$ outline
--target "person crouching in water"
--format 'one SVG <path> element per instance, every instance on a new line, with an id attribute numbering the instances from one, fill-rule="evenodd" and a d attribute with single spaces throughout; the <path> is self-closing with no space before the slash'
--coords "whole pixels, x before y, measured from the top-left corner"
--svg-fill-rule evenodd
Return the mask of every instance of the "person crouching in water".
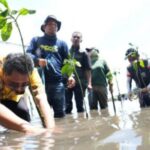
<path id="1" fill-rule="evenodd" d="M 41 113 L 42 115 L 43 121 L 45 128 L 52 128 L 55 126 L 55 122 L 52 111 L 48 104 L 46 93 L 40 77 L 37 71 L 34 67 L 34 66 L 33 62 L 31 58 L 28 54 L 18 53 L 11 53 L 6 56 L 3 60 L 2 65 L 0 69 L 0 103 L 5 106 L 18 116 L 28 122 L 32 121 L 31 120 L 29 110 L 29 109 L 24 98 L 24 95 L 26 88 L 30 87 L 32 90 L 32 96 L 34 99 L 37 107 Z"/>

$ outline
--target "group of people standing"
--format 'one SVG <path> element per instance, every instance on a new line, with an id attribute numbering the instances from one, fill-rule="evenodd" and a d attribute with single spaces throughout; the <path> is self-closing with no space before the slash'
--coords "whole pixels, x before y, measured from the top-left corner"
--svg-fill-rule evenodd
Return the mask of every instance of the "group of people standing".
<path id="1" fill-rule="evenodd" d="M 91 63 L 90 54 L 91 52 L 96 54 L 94 51 L 95 48 L 89 48 L 92 50 L 89 52 L 87 52 L 81 48 L 82 37 L 82 33 L 78 31 L 74 31 L 72 34 L 71 39 L 72 44 L 70 50 L 66 43 L 57 37 L 57 33 L 61 27 L 61 21 L 57 20 L 55 16 L 49 15 L 45 20 L 41 27 L 41 29 L 44 35 L 40 37 L 34 37 L 31 41 L 30 45 L 27 49 L 27 53 L 30 53 L 33 59 L 36 66 L 39 67 L 39 72 L 41 76 L 44 80 L 46 92 L 50 106 L 52 106 L 54 113 L 54 118 L 60 118 L 65 116 L 65 114 L 71 114 L 73 106 L 72 100 L 74 95 L 75 100 L 77 109 L 77 112 L 84 112 L 83 100 L 84 98 L 86 89 L 91 90 L 92 88 L 92 80 L 91 82 L 92 77 L 91 72 L 92 74 L 92 67 Z M 93 66 L 95 66 L 97 61 L 96 70 L 99 64 L 99 70 L 95 75 L 97 74 L 96 81 L 99 75 L 102 76 L 99 83 L 95 82 L 96 85 L 103 85 L 104 89 L 103 88 L 97 91 L 98 88 L 94 88 L 95 93 L 94 94 L 97 99 L 102 96 L 103 102 L 100 101 L 101 108 L 107 108 L 107 83 L 106 76 L 111 76 L 109 79 L 109 83 L 112 87 L 112 75 L 109 68 L 106 63 L 102 62 L 97 62 L 99 54 L 97 52 L 97 59 L 96 56 L 94 62 L 92 62 Z M 62 75 L 61 70 L 64 60 L 68 58 L 69 54 L 72 59 L 76 59 L 80 64 L 82 66 L 76 66 L 76 71 L 78 75 L 74 74 L 70 77 L 67 77 L 67 82 L 65 77 Z M 95 102 L 93 109 L 97 109 L 96 102 Z M 68 84 L 73 83 L 71 86 Z"/>
<path id="2" fill-rule="evenodd" d="M 55 118 L 61 118 L 72 112 L 73 105 L 72 103 L 73 93 L 76 102 L 77 112 L 84 112 L 85 110 L 83 104 L 86 88 L 89 92 L 92 91 L 92 98 L 89 98 L 90 109 L 98 109 L 98 103 L 101 109 L 104 109 L 108 107 L 107 101 L 108 97 L 107 85 L 109 85 L 109 91 L 113 94 L 113 76 L 109 67 L 108 66 L 106 61 L 100 57 L 99 50 L 94 47 L 86 48 L 86 51 L 81 49 L 82 33 L 77 31 L 73 32 L 71 39 L 72 44 L 70 49 L 65 41 L 60 40 L 57 36 L 57 32 L 61 29 L 61 23 L 54 15 L 48 15 L 41 26 L 41 31 L 43 32 L 43 36 L 33 37 L 27 49 L 27 55 L 19 54 L 11 54 L 6 57 L 1 68 L 0 77 L 0 111 L 8 112 L 8 114 L 12 114 L 13 118 L 10 118 L 6 115 L 0 113 L 0 118 L 1 124 L 12 129 L 24 132 L 34 132 L 32 126 L 28 123 L 30 120 L 29 111 L 23 98 L 27 85 L 32 92 L 32 95 L 35 99 L 36 104 L 42 115 L 44 122 L 46 128 L 53 128 L 55 125 L 54 119 Z M 128 83 L 129 95 L 131 95 L 131 82 L 133 78 L 139 87 L 142 88 L 140 96 L 140 101 L 141 107 L 148 106 L 150 105 L 149 95 L 148 91 L 150 88 L 150 79 L 149 74 L 150 65 L 149 61 L 139 60 L 139 54 L 133 49 L 127 50 L 126 57 L 131 62 L 130 67 L 128 67 Z M 77 75 L 73 74 L 70 76 L 64 77 L 61 71 L 65 59 L 67 59 L 70 55 L 72 59 L 76 59 L 80 64 L 82 66 L 76 66 Z M 51 110 L 52 106 L 54 113 L 54 118 L 53 118 Z M 3 106 L 9 107 L 9 110 Z M 137 71 L 133 71 L 136 67 Z"/>
<path id="3" fill-rule="evenodd" d="M 74 93 L 77 108 L 77 112 L 84 112 L 83 100 L 85 95 L 85 89 L 92 90 L 92 83 L 91 79 L 92 67 L 90 58 L 90 54 L 85 51 L 81 49 L 82 36 L 81 32 L 74 31 L 71 38 L 72 44 L 71 48 L 69 49 L 66 43 L 57 37 L 57 33 L 61 27 L 61 23 L 55 16 L 51 15 L 46 17 L 43 24 L 41 26 L 41 31 L 43 32 L 43 36 L 38 37 L 33 37 L 26 51 L 25 55 L 21 53 L 10 54 L 5 58 L 1 61 L 0 88 L 1 91 L 0 96 L 0 107 L 1 111 L 8 112 L 8 114 L 12 114 L 13 118 L 10 118 L 4 114 L 0 114 L 1 124 L 12 129 L 24 132 L 34 132 L 33 128 L 26 122 L 30 122 L 30 113 L 24 98 L 24 94 L 26 91 L 27 86 L 31 92 L 32 96 L 39 111 L 41 115 L 43 121 L 44 127 L 49 128 L 53 128 L 55 124 L 54 118 L 62 118 L 67 114 L 71 113 L 72 109 L 72 98 Z M 76 66 L 76 70 L 77 74 L 73 74 L 67 77 L 68 78 L 64 77 L 61 71 L 65 59 L 68 59 L 69 54 L 72 59 L 76 59 L 80 63 L 80 67 Z M 106 109 L 107 104 L 101 107 Z M 53 107 L 54 117 L 51 110 Z M 94 52 L 94 47 L 90 50 Z M 107 70 L 104 74 L 110 70 Z M 103 97 L 107 100 L 107 97 Z M 95 106 L 93 109 L 97 109 Z M 28 127 L 31 130 L 27 130 Z"/>

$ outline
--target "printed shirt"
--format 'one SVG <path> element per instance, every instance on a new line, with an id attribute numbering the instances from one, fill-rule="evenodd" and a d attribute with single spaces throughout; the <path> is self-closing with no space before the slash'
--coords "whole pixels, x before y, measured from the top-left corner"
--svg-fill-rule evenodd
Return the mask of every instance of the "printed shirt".
<path id="1" fill-rule="evenodd" d="M 42 58 L 47 60 L 47 65 L 44 69 L 45 81 L 47 83 L 57 83 L 62 81 L 63 79 L 61 71 L 61 69 L 63 65 L 64 59 L 67 59 L 69 51 L 68 52 L 68 47 L 66 43 L 63 41 L 56 38 L 58 37 L 49 36 L 45 34 L 44 36 L 38 37 L 34 37 L 31 41 L 30 46 L 27 48 L 27 52 L 31 54 L 34 61 L 36 64 L 36 60 L 37 62 L 38 58 Z"/>

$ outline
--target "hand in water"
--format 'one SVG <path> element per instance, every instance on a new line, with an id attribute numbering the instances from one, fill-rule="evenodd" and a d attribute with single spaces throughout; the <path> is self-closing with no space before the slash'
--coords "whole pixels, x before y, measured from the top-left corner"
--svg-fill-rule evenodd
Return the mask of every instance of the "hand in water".
<path id="1" fill-rule="evenodd" d="M 24 128 L 25 128 L 24 132 L 25 134 L 30 136 L 31 135 L 32 136 L 41 135 L 45 137 L 51 137 L 53 133 L 54 134 L 58 134 L 63 133 L 63 129 L 61 128 L 56 127 L 47 129 L 46 128 L 42 128 L 29 125 L 25 125 Z"/>

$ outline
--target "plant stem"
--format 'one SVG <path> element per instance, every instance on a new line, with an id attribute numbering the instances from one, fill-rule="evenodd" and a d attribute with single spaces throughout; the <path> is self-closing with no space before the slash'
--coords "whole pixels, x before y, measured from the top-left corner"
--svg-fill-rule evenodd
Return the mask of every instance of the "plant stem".
<path id="1" fill-rule="evenodd" d="M 40 111 L 40 110 L 36 104 L 35 96 L 34 95 L 32 89 L 31 82 L 29 81 L 31 81 L 29 73 L 29 70 L 28 72 L 29 84 L 29 88 L 34 102 L 38 113 L 42 123 L 43 127 L 46 127 L 44 121 L 44 119 Z M 24 55 L 25 57 L 26 55 L 25 48 L 22 34 L 20 28 L 16 19 L 12 16 L 11 16 L 15 22 L 17 28 L 21 39 L 21 42 L 23 50 Z M 28 71 L 27 63 L 26 64 L 26 68 Z M 26 63 L 27 62 L 26 58 L 26 56 L 25 59 Z"/>
<path id="2" fill-rule="evenodd" d="M 88 114 L 86 105 L 84 97 L 83 88 L 82 87 L 81 80 L 79 78 L 78 74 L 76 70 L 76 67 L 74 65 L 74 71 L 78 81 L 79 85 L 81 89 L 83 101 L 85 108 L 86 116 L 88 119 Z"/>

